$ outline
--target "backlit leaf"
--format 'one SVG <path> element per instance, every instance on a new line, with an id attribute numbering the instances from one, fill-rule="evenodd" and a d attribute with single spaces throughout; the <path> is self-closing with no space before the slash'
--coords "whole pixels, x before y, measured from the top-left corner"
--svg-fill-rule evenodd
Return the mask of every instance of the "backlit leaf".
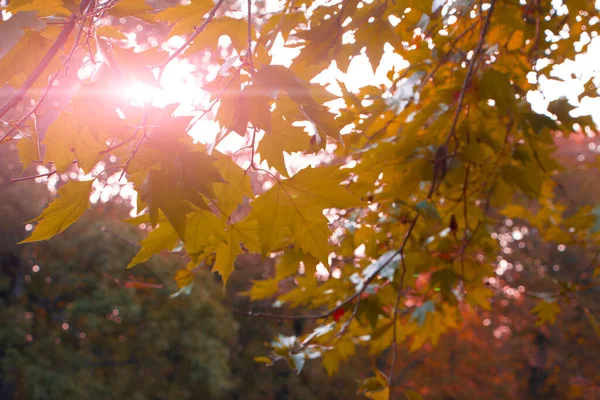
<path id="1" fill-rule="evenodd" d="M 93 181 L 75 181 L 71 180 L 58 190 L 58 197 L 47 206 L 39 216 L 28 222 L 38 222 L 31 235 L 19 243 L 25 243 L 46 240 L 62 232 L 81 217 L 85 211 L 89 208 L 89 197 Z"/>
<path id="2" fill-rule="evenodd" d="M 227 229 L 224 240 L 216 248 L 216 260 L 212 270 L 218 272 L 222 277 L 225 284 L 233 270 L 235 261 L 237 256 L 245 252 L 258 252 L 260 249 L 258 234 L 258 222 L 250 220 L 230 225 Z"/>
<path id="3" fill-rule="evenodd" d="M 153 255 L 161 252 L 162 251 L 170 251 L 179 243 L 179 237 L 176 232 L 166 219 L 160 221 L 158 226 L 148 234 L 148 236 L 139 243 L 142 247 L 128 265 L 127 268 L 130 268 L 140 263 L 147 261 Z"/>
<path id="4" fill-rule="evenodd" d="M 541 300 L 535 306 L 532 311 L 538 318 L 537 324 L 541 325 L 547 322 L 553 324 L 556 320 L 557 315 L 561 312 L 560 307 L 556 301 L 547 301 Z"/>
<path id="5" fill-rule="evenodd" d="M 86 128 L 78 131 L 71 116 L 65 113 L 61 113 L 57 119 L 50 125 L 42 143 L 46 146 L 45 163 L 54 162 L 55 167 L 59 172 L 63 172 L 70 168 L 73 162 L 76 158 L 78 166 L 82 168 L 85 172 L 89 172 L 101 158 L 100 152 L 104 149 L 96 140 Z"/>
<path id="6" fill-rule="evenodd" d="M 304 251 L 309 253 L 325 264 L 328 264 L 328 244 L 329 230 L 327 226 L 327 221 L 322 212 L 324 208 L 341 208 L 357 206 L 362 203 L 339 185 L 339 181 L 332 179 L 337 171 L 337 167 L 324 167 L 322 168 L 306 168 L 288 180 L 280 180 L 267 192 L 257 198 L 252 204 L 252 209 L 249 218 L 258 220 L 260 242 L 263 254 L 277 249 L 287 243 L 293 243 Z"/>

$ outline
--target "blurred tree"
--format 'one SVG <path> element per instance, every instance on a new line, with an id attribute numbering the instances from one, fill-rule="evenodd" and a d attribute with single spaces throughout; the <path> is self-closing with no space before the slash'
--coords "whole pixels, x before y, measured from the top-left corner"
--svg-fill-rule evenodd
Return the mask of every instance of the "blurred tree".
<path id="1" fill-rule="evenodd" d="M 112 212 L 102 208 L 111 207 L 117 213 L 127 212 L 117 205 L 103 205 L 71 229 L 64 240 L 17 247 L 14 243 L 27 235 L 22 223 L 39 211 L 45 190 L 43 186 L 32 182 L 7 183 L 19 173 L 12 153 L 3 147 L 0 172 L 2 197 L 1 228 L 2 241 L 0 287 L 0 385 L 3 399 L 157 399 L 226 398 L 232 387 L 229 365 L 229 348 L 235 337 L 235 324 L 219 302 L 221 290 L 213 283 L 210 275 L 199 273 L 195 280 L 195 289 L 190 296 L 183 296 L 170 300 L 169 295 L 174 290 L 164 283 L 171 277 L 179 260 L 157 258 L 136 271 L 134 278 L 123 268 L 136 250 L 134 228 L 118 226 L 103 219 Z"/>

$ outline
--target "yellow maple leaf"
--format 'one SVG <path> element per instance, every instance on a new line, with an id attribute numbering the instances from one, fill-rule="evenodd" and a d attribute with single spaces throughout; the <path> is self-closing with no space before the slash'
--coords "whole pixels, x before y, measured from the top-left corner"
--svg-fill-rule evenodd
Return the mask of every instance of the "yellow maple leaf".
<path id="1" fill-rule="evenodd" d="M 213 182 L 213 186 L 219 209 L 227 217 L 231 215 L 243 202 L 244 197 L 250 198 L 254 197 L 249 176 L 244 170 L 232 161 L 230 157 L 223 156 L 213 163 L 225 181 L 226 182 Z"/>
<path id="2" fill-rule="evenodd" d="M 389 400 L 389 388 L 387 387 L 383 389 L 378 391 L 369 391 L 364 393 L 365 396 L 370 399 L 375 400 Z"/>
<path id="3" fill-rule="evenodd" d="M 448 326 L 446 323 L 446 316 L 449 310 L 445 310 L 441 312 L 431 308 L 427 308 L 423 313 L 419 315 L 412 323 L 417 325 L 414 334 L 413 341 L 410 347 L 410 351 L 415 351 L 419 349 L 429 340 L 432 346 L 436 346 L 440 336 L 448 331 Z"/>
<path id="4" fill-rule="evenodd" d="M 541 325 L 547 322 L 554 323 L 558 314 L 561 311 L 557 301 L 548 302 L 541 299 L 535 306 L 532 311 L 538 318 L 537 325 Z"/>
<path id="5" fill-rule="evenodd" d="M 19 154 L 19 158 L 23 166 L 23 172 L 33 160 L 40 160 L 39 146 L 37 132 L 34 127 L 33 120 L 31 120 L 27 123 L 27 127 L 19 130 L 24 137 L 18 140 L 17 147 Z"/>
<path id="6" fill-rule="evenodd" d="M 361 205 L 361 201 L 339 185 L 339 181 L 333 177 L 338 171 L 338 167 L 323 167 L 321 168 L 308 168 L 301 171 L 290 179 L 279 181 L 269 190 L 252 203 L 252 209 L 248 218 L 259 221 L 259 235 L 262 252 L 265 254 L 291 242 L 323 263 L 328 265 L 328 240 L 330 233 L 327 221 L 322 212 L 324 208 L 347 208 Z"/>
<path id="7" fill-rule="evenodd" d="M 355 355 L 356 351 L 356 347 L 354 343 L 351 338 L 347 337 L 342 337 L 336 344 L 334 348 L 324 353 L 322 363 L 327 373 L 330 377 L 337 373 L 339 369 L 339 364 L 344 361 L 350 357 Z"/>
<path id="8" fill-rule="evenodd" d="M 243 253 L 244 249 L 251 252 L 258 251 L 260 248 L 258 234 L 258 225 L 257 221 L 252 220 L 248 221 L 243 221 L 229 226 L 225 235 L 225 240 L 216 245 L 216 260 L 212 270 L 218 272 L 222 277 L 225 284 L 233 270 L 235 261 L 238 255 Z"/>
<path id="9" fill-rule="evenodd" d="M 101 158 L 100 152 L 104 149 L 90 133 L 86 128 L 78 130 L 68 114 L 62 112 L 57 119 L 51 123 L 42 143 L 46 146 L 45 163 L 53 162 L 57 171 L 63 172 L 69 168 L 76 157 L 78 166 L 82 168 L 85 172 L 89 172 Z"/>
<path id="10" fill-rule="evenodd" d="M 150 232 L 146 238 L 139 242 L 142 247 L 128 265 L 127 268 L 131 268 L 138 264 L 146 261 L 153 255 L 165 250 L 171 250 L 176 246 L 179 241 L 179 236 L 167 219 L 166 218 L 159 221 L 157 228 Z"/>
<path id="11" fill-rule="evenodd" d="M 180 4 L 174 7 L 169 8 L 156 14 L 156 20 L 161 21 L 165 21 L 173 24 L 173 27 L 170 32 L 170 36 L 183 35 L 188 35 L 192 33 L 195 27 L 200 26 L 203 16 L 213 8 L 214 4 L 212 0 L 197 0 L 185 5 Z"/>
<path id="12" fill-rule="evenodd" d="M 62 0 L 11 0 L 6 9 L 9 12 L 13 13 L 25 11 L 36 11 L 40 17 L 45 17 L 58 14 L 69 15 L 71 13 Z"/>
<path id="13" fill-rule="evenodd" d="M 467 291 L 466 298 L 468 302 L 475 306 L 478 306 L 486 310 L 492 310 L 488 300 L 493 294 L 492 290 L 488 288 L 480 287 Z"/>
<path id="14" fill-rule="evenodd" d="M 257 150 L 263 160 L 267 161 L 268 165 L 274 168 L 287 178 L 288 174 L 284 159 L 284 152 L 289 153 L 302 151 L 308 149 L 310 143 L 308 135 L 302 127 L 294 126 L 280 118 L 272 118 L 272 131 L 264 135 L 259 144 Z"/>
<path id="15" fill-rule="evenodd" d="M 152 14 L 148 12 L 154 8 L 145 4 L 145 0 L 121 0 L 109 9 L 108 13 L 113 16 L 117 18 L 128 17 L 134 17 L 148 23 L 157 23 Z"/>
<path id="16" fill-rule="evenodd" d="M 184 53 L 188 54 L 204 50 L 211 50 L 216 49 L 220 37 L 224 35 L 228 36 L 232 42 L 232 46 L 239 52 L 246 49 L 248 40 L 247 31 L 247 22 L 242 19 L 236 19 L 228 17 L 220 17 L 212 20 L 203 31 L 192 43 Z M 253 34 L 253 39 L 255 39 Z"/>
<path id="17" fill-rule="evenodd" d="M 26 239 L 19 243 L 25 243 L 46 240 L 62 232 L 81 217 L 85 211 L 89 206 L 89 196 L 93 180 L 88 181 L 70 181 L 58 190 L 58 197 L 47 206 L 39 216 L 29 222 L 38 222 L 32 234 Z"/>
<path id="18" fill-rule="evenodd" d="M 179 288 L 182 288 L 187 286 L 191 284 L 193 280 L 193 274 L 190 270 L 186 269 L 181 269 L 176 272 L 175 279 Z"/>
<path id="19" fill-rule="evenodd" d="M 196 260 L 210 244 L 210 239 L 212 235 L 224 239 L 225 226 L 221 219 L 214 214 L 208 211 L 199 209 L 187 215 L 185 234 L 184 238 L 185 248 L 190 257 Z"/>
<path id="20" fill-rule="evenodd" d="M 253 281 L 252 286 L 250 290 L 244 293 L 245 295 L 249 296 L 252 301 L 265 299 L 274 296 L 278 291 L 278 282 L 274 279 L 267 279 L 263 280 L 257 280 Z"/>
<path id="21" fill-rule="evenodd" d="M 52 41 L 44 37 L 39 33 L 32 30 L 25 33 L 11 50 L 0 59 L 0 86 L 17 76 L 29 76 L 40 61 L 48 51 L 52 45 Z M 55 57 L 46 69 L 47 73 L 41 74 L 32 87 L 39 90 L 46 86 L 49 74 L 57 70 L 62 66 L 58 57 Z"/>

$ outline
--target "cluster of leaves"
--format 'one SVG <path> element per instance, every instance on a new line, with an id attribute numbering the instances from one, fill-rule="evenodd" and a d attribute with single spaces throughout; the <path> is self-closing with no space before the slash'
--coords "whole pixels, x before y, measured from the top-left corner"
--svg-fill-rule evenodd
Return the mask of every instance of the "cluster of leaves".
<path id="1" fill-rule="evenodd" d="M 553 158 L 555 131 L 594 130 L 590 117 L 570 115 L 573 106 L 563 99 L 550 103 L 546 116 L 534 113 L 525 95 L 536 87 L 527 76 L 549 76 L 554 64 L 575 56 L 575 43 L 597 35 L 597 10 L 591 1 L 573 1 L 558 8 L 546 0 L 518 3 L 501 0 L 416 2 L 411 0 L 319 2 L 290 0 L 274 15 L 254 15 L 251 0 L 243 11 L 222 9 L 223 0 L 175 4 L 139 0 L 73 1 L 10 1 L 5 10 L 16 15 L 33 10 L 45 26 L 27 31 L 0 60 L 0 82 L 17 88 L 0 110 L 0 118 L 7 118 L 29 93 L 35 98 L 27 111 L 7 120 L 0 142 L 17 142 L 23 164 L 42 163 L 51 167 L 49 174 L 78 171 L 85 178 L 70 180 L 40 216 L 28 242 L 45 240 L 65 230 L 86 211 L 94 182 L 113 168 L 135 185 L 139 215 L 130 222 L 154 227 L 129 265 L 133 266 L 162 251 L 185 251 L 190 263 L 176 275 L 181 287 L 187 287 L 197 267 L 208 265 L 227 282 L 239 254 L 254 252 L 277 260 L 275 277 L 255 282 L 248 294 L 255 300 L 277 296 L 277 302 L 318 311 L 287 317 L 319 320 L 317 328 L 303 337 L 282 336 L 272 342 L 273 353 L 259 360 L 269 363 L 284 358 L 301 370 L 306 360 L 321 357 L 329 374 L 362 345 L 373 355 L 392 348 L 388 372 L 379 371 L 362 385 L 366 396 L 383 399 L 403 390 L 408 398 L 418 396 L 394 380 L 395 354 L 403 341 L 414 351 L 460 325 L 472 306 L 487 309 L 493 291 L 484 284 L 500 247 L 490 234 L 499 217 L 530 218 L 514 200 L 522 193 L 540 205 L 531 223 L 550 235 L 592 245 L 599 240 L 593 207 L 567 217 L 555 194 L 561 188 L 552 177 L 561 167 Z M 197 118 L 173 116 L 177 105 L 157 109 L 150 104 L 137 108 L 115 95 L 122 84 L 135 80 L 159 87 L 165 67 L 176 58 L 202 50 L 228 53 L 215 79 L 203 88 L 212 94 L 210 106 Z M 347 72 L 353 60 L 366 56 L 375 70 L 386 52 L 401 56 L 409 66 L 387 70 L 387 84 L 350 91 L 344 82 L 336 82 L 337 96 L 310 81 L 324 70 Z M 135 52 L 109 21 L 127 16 L 149 24 L 168 23 L 171 36 L 185 36 L 185 44 L 169 54 L 159 46 Z M 332 162 L 290 174 L 284 153 L 331 155 Z M 198 144 L 186 132 L 201 119 L 213 119 L 222 128 L 214 143 Z M 271 63 L 275 38 L 282 36 L 286 47 L 300 52 L 289 68 Z M 231 131 L 247 139 L 249 146 L 226 156 L 215 148 Z M 44 102 L 55 86 L 70 93 L 60 110 Z M 544 320 L 552 320 L 557 307 L 543 303 L 533 310 Z M 72 88 L 62 85 L 75 70 L 87 69 Z M 225 50 L 218 47 L 220 35 L 228 35 L 232 45 Z M 269 181 L 269 189 L 253 185 L 253 176 Z M 336 113 L 330 108 L 332 99 L 344 104 Z M 100 162 L 108 169 L 91 174 Z M 595 86 L 583 94 L 596 97 Z M 280 318 L 276 313 L 256 316 Z"/>

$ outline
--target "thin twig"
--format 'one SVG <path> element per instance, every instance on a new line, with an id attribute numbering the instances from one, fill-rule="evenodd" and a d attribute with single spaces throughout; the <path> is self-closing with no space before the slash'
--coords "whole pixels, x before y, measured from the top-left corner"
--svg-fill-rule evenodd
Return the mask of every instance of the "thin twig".
<path id="1" fill-rule="evenodd" d="M 49 177 L 57 173 L 57 170 L 54 170 L 47 173 L 36 175 L 32 176 L 22 177 L 11 179 L 11 183 L 19 182 L 22 181 L 31 180 L 43 177 Z"/>
<path id="2" fill-rule="evenodd" d="M 455 38 L 451 44 L 448 51 L 442 59 L 434 68 L 421 82 L 417 90 L 415 90 L 415 93 L 420 93 L 424 87 L 433 77 L 440 67 L 446 63 L 450 58 L 454 49 L 460 40 L 468 33 L 476 27 L 479 22 L 479 20 L 471 25 Z"/>
<path id="3" fill-rule="evenodd" d="M 397 324 L 399 307 L 403 288 L 406 271 L 407 270 L 404 256 L 402 254 L 401 260 L 402 266 L 402 270 L 400 279 L 400 283 L 396 300 L 395 305 L 392 323 L 393 323 L 393 336 L 391 348 L 391 355 L 390 370 L 388 374 L 388 396 L 389 400 L 393 399 L 392 398 L 392 391 L 393 375 L 395 368 L 396 364 L 397 352 Z"/>
<path id="4" fill-rule="evenodd" d="M 446 141 L 446 146 L 452 138 L 457 142 L 458 140 L 456 136 L 456 130 L 460 114 L 463 104 L 466 92 L 470 84 L 475 65 L 483 49 L 483 46 L 485 42 L 485 37 L 488 31 L 495 6 L 495 0 L 491 0 L 487 15 L 481 31 L 480 38 L 474 53 L 468 67 L 468 69 L 459 97 L 451 128 Z"/>
<path id="5" fill-rule="evenodd" d="M 15 131 L 31 116 L 36 113 L 43 101 L 47 96 L 52 88 L 55 81 L 61 71 L 58 71 L 50 77 L 48 84 L 38 100 L 35 106 L 20 119 L 9 131 L 0 138 L 0 143 L 4 142 L 5 139 L 11 136 L 11 134 Z"/>
<path id="6" fill-rule="evenodd" d="M 221 6 L 224 0 L 218 0 L 215 5 L 209 13 L 206 19 L 190 36 L 177 50 L 164 61 L 159 65 L 162 71 L 167 65 L 187 48 L 187 46 L 191 44 L 197 36 L 203 32 L 207 25 L 211 22 L 215 15 L 217 11 Z"/>
<path id="7" fill-rule="evenodd" d="M 147 139 L 147 135 L 145 131 L 135 147 L 132 153 L 123 166 L 123 170 L 119 178 L 119 181 L 123 178 L 126 173 L 128 167 L 139 150 L 143 141 Z"/>
<path id="8" fill-rule="evenodd" d="M 252 0 L 247 0 L 247 8 L 248 6 L 247 15 L 247 47 L 246 56 L 244 62 L 250 69 L 252 75 L 254 75 L 254 71 L 255 71 L 253 63 L 252 40 Z"/>
<path id="9" fill-rule="evenodd" d="M 76 37 L 72 47 L 65 61 L 65 74 L 68 76 L 70 72 L 72 59 L 79 45 L 84 28 L 85 22 L 86 21 L 83 21 L 80 26 Z"/>

